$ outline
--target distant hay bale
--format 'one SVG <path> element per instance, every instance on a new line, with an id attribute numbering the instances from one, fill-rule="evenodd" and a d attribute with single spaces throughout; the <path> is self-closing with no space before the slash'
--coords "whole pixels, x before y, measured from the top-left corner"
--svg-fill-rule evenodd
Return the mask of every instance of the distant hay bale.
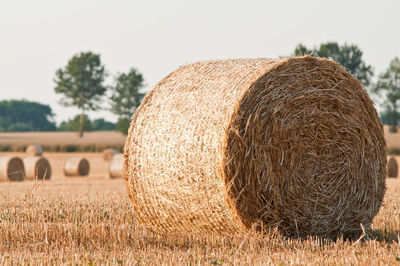
<path id="1" fill-rule="evenodd" d="M 109 148 L 108 149 L 104 149 L 102 153 L 103 159 L 105 161 L 111 161 L 114 155 L 118 153 L 119 152 L 115 149 Z"/>
<path id="2" fill-rule="evenodd" d="M 26 179 L 29 180 L 42 179 L 49 180 L 51 177 L 51 167 L 49 162 L 46 158 L 37 156 L 33 156 L 29 157 L 25 157 L 23 160 L 25 167 L 26 175 Z"/>
<path id="3" fill-rule="evenodd" d="M 64 175 L 67 176 L 87 176 L 89 173 L 90 168 L 89 163 L 85 158 L 77 157 L 70 157 L 72 158 L 68 158 L 64 166 Z"/>
<path id="4" fill-rule="evenodd" d="M 123 154 L 119 153 L 114 155 L 109 165 L 109 174 L 110 178 L 121 178 L 123 175 L 123 169 L 124 161 Z"/>
<path id="5" fill-rule="evenodd" d="M 23 181 L 25 176 L 25 172 L 24 165 L 23 161 L 18 157 L 8 156 L 0 156 L 0 181 Z"/>
<path id="6" fill-rule="evenodd" d="M 367 229 L 380 208 L 385 191 L 386 165 L 386 145 L 383 133 L 383 128 L 373 103 L 360 83 L 340 65 L 331 60 L 306 56 L 284 59 L 243 59 L 200 62 L 181 67 L 158 83 L 145 98 L 133 117 L 125 147 L 125 179 L 136 217 L 154 231 L 165 233 L 206 233 L 215 232 L 226 234 L 244 233 L 253 227 L 269 228 L 278 227 L 284 235 L 299 237 L 310 235 L 325 237 L 335 236 L 344 232 L 360 232 L 360 223 Z"/>
<path id="7" fill-rule="evenodd" d="M 41 146 L 37 144 L 31 144 L 33 145 L 28 145 L 26 149 L 26 154 L 27 152 L 28 156 L 41 156 L 43 154 L 43 150 Z"/>
<path id="8" fill-rule="evenodd" d="M 388 177 L 393 178 L 397 178 L 398 176 L 398 164 L 396 158 L 393 156 L 388 157 Z"/>

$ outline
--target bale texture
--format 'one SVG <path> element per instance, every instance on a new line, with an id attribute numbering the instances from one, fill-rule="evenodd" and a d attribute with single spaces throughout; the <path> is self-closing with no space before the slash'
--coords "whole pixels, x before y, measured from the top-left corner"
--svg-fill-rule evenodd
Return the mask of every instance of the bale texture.
<path id="1" fill-rule="evenodd" d="M 0 159 L 0 181 L 23 181 L 25 176 L 25 172 L 24 165 L 23 161 L 18 157 L 6 156 L 1 156 Z"/>
<path id="2" fill-rule="evenodd" d="M 398 176 L 398 164 L 396 158 L 394 156 L 390 156 L 389 158 L 388 156 L 388 177 L 393 178 L 397 178 Z"/>
<path id="3" fill-rule="evenodd" d="M 269 59 L 243 59 L 200 62 L 181 67 L 158 83 L 146 97 L 132 119 L 125 147 L 125 177 L 129 193 L 137 218 L 155 231 L 165 233 L 205 233 L 216 232 L 225 234 L 244 233 L 253 227 L 278 227 L 284 235 L 299 237 L 310 235 L 327 237 L 360 230 L 360 224 L 368 228 L 379 209 L 385 192 L 386 164 L 386 146 L 382 126 L 373 103 L 360 83 L 340 65 L 330 60 L 307 56 L 275 60 Z"/>
<path id="4" fill-rule="evenodd" d="M 24 177 L 28 180 L 42 179 L 49 180 L 51 177 L 51 167 L 49 162 L 46 158 L 37 156 L 33 156 L 29 157 L 25 157 L 23 160 L 25 167 L 26 176 Z"/>
<path id="5" fill-rule="evenodd" d="M 43 154 L 43 150 L 41 146 L 37 144 L 32 144 L 34 145 L 28 145 L 26 149 L 26 152 L 28 156 L 41 156 Z"/>
<path id="6" fill-rule="evenodd" d="M 121 178 L 123 175 L 123 169 L 124 161 L 123 154 L 119 153 L 120 154 L 115 154 L 112 159 L 109 166 L 109 174 L 110 178 Z"/>
<path id="7" fill-rule="evenodd" d="M 116 149 L 108 148 L 110 149 L 104 149 L 102 153 L 103 159 L 105 161 L 111 161 L 114 155 L 119 153 L 118 152 Z"/>
<path id="8" fill-rule="evenodd" d="M 68 158 L 64 166 L 64 175 L 67 176 L 87 176 L 89 173 L 90 167 L 89 162 L 85 158 L 77 157 L 70 157 L 72 158 Z"/>

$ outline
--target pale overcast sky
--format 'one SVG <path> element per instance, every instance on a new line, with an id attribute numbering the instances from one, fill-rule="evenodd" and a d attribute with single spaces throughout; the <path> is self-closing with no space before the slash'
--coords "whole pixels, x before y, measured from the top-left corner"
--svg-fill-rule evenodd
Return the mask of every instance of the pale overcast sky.
<path id="1" fill-rule="evenodd" d="M 128 71 L 130 67 L 135 67 L 143 74 L 147 84 L 146 91 L 150 90 L 160 79 L 181 65 L 199 60 L 247 57 L 268 57 L 273 58 L 290 54 L 300 41 L 310 47 L 326 41 L 356 44 L 363 50 L 365 62 L 374 66 L 376 74 L 383 72 L 393 57 L 400 56 L 400 25 L 399 21 L 400 1 L 393 0 L 367 1 L 337 0 L 333 1 L 315 0 L 290 1 L 222 0 L 204 0 L 200 1 L 168 0 L 163 1 L 149 0 L 138 1 L 108 0 L 0 0 L 0 100 L 9 99 L 24 99 L 37 101 L 52 106 L 57 123 L 78 113 L 75 108 L 64 108 L 58 103 L 61 96 L 55 94 L 53 80 L 55 72 L 58 68 L 65 66 L 70 57 L 81 51 L 91 51 L 100 53 L 104 64 L 111 75 Z M 91 118 L 104 117 L 115 122 L 115 117 L 104 111 L 90 113 Z"/>

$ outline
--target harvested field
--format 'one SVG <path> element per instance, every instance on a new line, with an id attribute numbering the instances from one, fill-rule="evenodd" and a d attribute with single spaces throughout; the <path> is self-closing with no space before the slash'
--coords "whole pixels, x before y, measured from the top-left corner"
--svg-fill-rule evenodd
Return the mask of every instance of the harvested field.
<path id="1" fill-rule="evenodd" d="M 121 151 L 125 141 L 126 136 L 125 136 L 119 132 L 113 131 L 98 131 L 94 132 L 85 132 L 84 137 L 80 138 L 77 132 L 4 132 L 0 133 L 0 151 L 15 151 L 13 152 L 25 151 L 27 146 L 33 143 L 40 145 L 44 151 L 60 151 L 64 152 L 89 151 L 101 152 L 105 148 L 111 147 Z"/>
<path id="2" fill-rule="evenodd" d="M 387 141 L 387 146 L 389 150 L 389 151 L 394 150 L 398 150 L 400 151 L 400 128 L 397 130 L 399 130 L 397 133 L 393 133 L 389 132 L 389 127 L 388 125 L 384 125 L 384 129 L 385 137 Z"/>
<path id="3" fill-rule="evenodd" d="M 400 230 L 400 196 L 400 180 L 394 179 L 388 180 L 388 187 L 383 206 L 374 221 L 371 232 L 367 232 L 361 239 L 346 240 L 340 239 L 334 241 L 315 238 L 302 240 L 285 238 L 275 232 L 263 236 L 259 234 L 250 234 L 234 238 L 226 238 L 211 234 L 202 238 L 197 236 L 175 237 L 165 237 L 157 235 L 147 230 L 135 220 L 128 198 L 124 182 L 120 179 L 114 180 L 105 177 L 106 170 L 103 175 L 99 176 L 91 174 L 91 178 L 78 178 L 74 179 L 58 178 L 44 182 L 0 183 L 0 250 L 0 265 L 18 264 L 72 264 L 89 265 L 98 264 L 129 265 L 135 264 L 170 265 L 200 264 L 223 265 L 260 265 L 273 264 L 290 265 L 337 264 L 346 265 L 353 264 L 388 265 L 395 264 L 400 258 L 400 243 L 398 237 Z M 102 160 L 101 155 L 91 157 L 92 161 Z"/>

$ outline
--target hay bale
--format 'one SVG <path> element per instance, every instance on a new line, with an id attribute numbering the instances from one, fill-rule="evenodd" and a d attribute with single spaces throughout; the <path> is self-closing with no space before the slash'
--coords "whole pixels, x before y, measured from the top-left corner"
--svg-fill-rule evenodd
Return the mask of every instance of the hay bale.
<path id="1" fill-rule="evenodd" d="M 181 67 L 162 80 L 145 98 L 133 117 L 125 147 L 125 178 L 135 214 L 139 220 L 155 231 L 166 233 L 205 233 L 216 232 L 226 234 L 245 232 L 258 225 L 265 228 L 278 227 L 285 236 L 336 236 L 342 232 L 360 231 L 360 224 L 368 228 L 379 209 L 385 192 L 386 160 L 386 145 L 383 133 L 383 128 L 373 103 L 360 83 L 340 65 L 330 60 L 306 56 L 278 60 L 264 59 L 244 59 L 201 62 Z"/>
<path id="2" fill-rule="evenodd" d="M 23 181 L 25 176 L 25 171 L 23 162 L 19 157 L 7 156 L 0 156 L 0 181 Z"/>
<path id="3" fill-rule="evenodd" d="M 89 173 L 90 167 L 89 162 L 85 158 L 77 157 L 70 157 L 72 158 L 68 158 L 64 166 L 64 175 L 67 176 L 87 176 Z"/>
<path id="4" fill-rule="evenodd" d="M 28 145 L 26 149 L 26 152 L 28 156 L 41 156 L 43 154 L 43 150 L 41 146 L 37 144 L 31 144 L 33 145 Z"/>
<path id="5" fill-rule="evenodd" d="M 393 178 L 397 178 L 398 176 L 398 164 L 396 158 L 393 156 L 388 156 L 388 165 L 387 163 L 388 171 L 388 177 Z"/>
<path id="6" fill-rule="evenodd" d="M 118 152 L 116 149 L 108 148 L 110 149 L 104 149 L 102 153 L 103 160 L 106 161 L 111 161 L 114 155 L 119 153 Z"/>
<path id="7" fill-rule="evenodd" d="M 123 169 L 124 161 L 123 154 L 119 153 L 114 155 L 109 165 L 109 174 L 110 178 L 121 178 L 123 175 Z"/>
<path id="8" fill-rule="evenodd" d="M 25 167 L 26 174 L 25 178 L 28 180 L 42 179 L 49 180 L 51 177 L 51 167 L 49 162 L 46 158 L 37 156 L 33 156 L 29 157 L 25 157 L 23 160 Z"/>

